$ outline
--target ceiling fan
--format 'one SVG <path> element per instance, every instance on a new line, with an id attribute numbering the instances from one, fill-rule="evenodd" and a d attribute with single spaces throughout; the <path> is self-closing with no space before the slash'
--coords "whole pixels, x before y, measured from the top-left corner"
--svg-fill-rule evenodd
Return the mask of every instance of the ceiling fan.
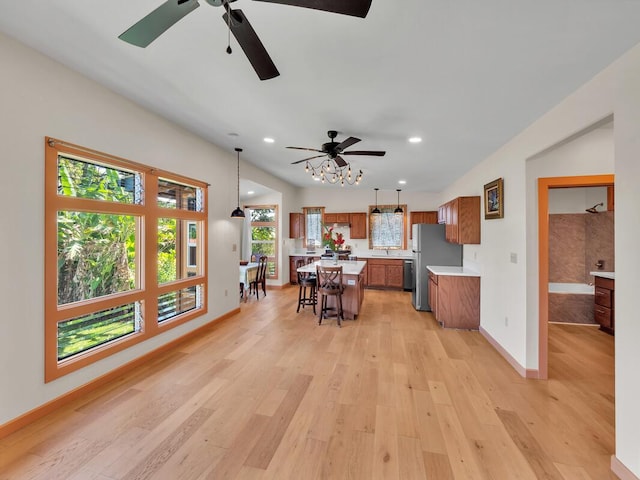
<path id="1" fill-rule="evenodd" d="M 229 4 L 237 0 L 205 0 L 210 6 L 223 7 L 226 12 L 223 18 L 230 32 L 232 32 L 260 79 L 265 80 L 279 76 L 278 71 L 258 36 L 241 10 L 234 10 L 230 8 Z M 118 38 L 133 45 L 145 48 L 173 25 L 200 6 L 198 0 L 168 0 L 155 10 L 140 20 L 124 32 Z M 367 16 L 372 0 L 256 0 L 258 1 L 302 7 L 363 18 Z M 227 53 L 233 53 L 229 44 L 227 48 Z"/>
<path id="2" fill-rule="evenodd" d="M 293 162 L 291 164 L 296 164 L 325 156 L 332 160 L 340 167 L 345 167 L 348 163 L 340 156 L 342 155 L 384 156 L 386 152 L 384 151 L 359 151 L 361 150 L 343 151 L 347 148 L 362 140 L 355 137 L 349 137 L 345 140 L 339 143 L 334 140 L 338 132 L 330 129 L 327 133 L 331 141 L 323 144 L 321 149 L 317 149 L 301 147 L 287 147 L 285 148 L 318 152 L 323 154 L 314 156 Z"/>

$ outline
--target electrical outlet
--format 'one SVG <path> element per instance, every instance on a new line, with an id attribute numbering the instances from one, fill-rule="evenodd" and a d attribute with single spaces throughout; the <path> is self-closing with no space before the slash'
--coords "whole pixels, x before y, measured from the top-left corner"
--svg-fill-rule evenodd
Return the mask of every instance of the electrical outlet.
<path id="1" fill-rule="evenodd" d="M 225 297 L 228 296 L 228 290 L 226 289 L 225 288 L 224 293 Z"/>
<path id="2" fill-rule="evenodd" d="M 512 252 L 511 254 L 510 252 L 510 262 L 515 264 L 519 263 L 518 262 L 517 254 Z"/>
<path id="3" fill-rule="evenodd" d="M 474 251 L 473 256 L 474 261 L 477 260 L 477 252 L 475 252 Z"/>
<path id="4" fill-rule="evenodd" d="M 508 316 L 505 316 L 504 321 L 504 323 L 506 327 L 508 326 L 508 322 L 509 322 Z"/>
<path id="5" fill-rule="evenodd" d="M 237 250 L 237 245 L 235 242 L 232 246 L 232 252 L 236 252 Z"/>

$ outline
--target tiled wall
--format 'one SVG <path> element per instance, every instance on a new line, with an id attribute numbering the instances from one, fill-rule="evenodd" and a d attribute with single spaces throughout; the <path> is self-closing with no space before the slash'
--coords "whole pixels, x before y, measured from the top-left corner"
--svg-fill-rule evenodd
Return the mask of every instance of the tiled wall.
<path id="1" fill-rule="evenodd" d="M 596 260 L 604 260 L 604 271 L 614 271 L 614 212 L 601 212 L 596 214 L 550 214 L 549 219 L 549 281 L 553 283 L 592 283 L 593 279 L 588 272 L 599 269 L 595 266 Z"/>
<path id="2" fill-rule="evenodd" d="M 598 270 L 595 264 L 598 260 L 603 262 L 602 271 L 614 271 L 614 212 L 601 212 L 596 214 L 550 214 L 549 219 L 549 281 L 553 283 L 593 283 L 593 278 L 588 272 Z M 549 293 L 549 321 L 569 323 L 595 323 L 593 314 L 594 302 L 593 295 L 558 293 Z"/>

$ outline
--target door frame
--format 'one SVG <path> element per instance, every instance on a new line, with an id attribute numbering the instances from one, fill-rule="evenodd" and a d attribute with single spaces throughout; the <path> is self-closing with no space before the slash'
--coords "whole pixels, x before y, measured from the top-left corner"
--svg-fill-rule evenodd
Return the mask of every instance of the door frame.
<path id="1" fill-rule="evenodd" d="M 597 175 L 556 177 L 538 178 L 538 272 L 539 282 L 538 286 L 539 296 L 539 310 L 538 319 L 539 323 L 538 352 L 538 379 L 548 379 L 548 308 L 549 300 L 548 293 L 549 271 L 549 202 L 548 197 L 549 189 L 556 188 L 589 187 L 603 186 L 614 187 L 614 174 L 609 174 Z"/>

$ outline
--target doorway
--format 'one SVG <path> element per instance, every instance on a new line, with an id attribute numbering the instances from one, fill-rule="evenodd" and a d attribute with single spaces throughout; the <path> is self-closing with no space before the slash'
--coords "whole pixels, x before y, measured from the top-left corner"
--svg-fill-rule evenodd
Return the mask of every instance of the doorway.
<path id="1" fill-rule="evenodd" d="M 549 276 L 549 190 L 556 188 L 589 187 L 601 186 L 608 187 L 608 202 L 611 206 L 614 200 L 613 193 L 614 175 L 591 175 L 587 176 L 577 176 L 542 178 L 538 178 L 538 228 L 539 240 L 538 244 L 539 296 L 539 322 L 538 379 L 548 379 L 548 369 L 549 329 L 548 325 L 549 315 L 549 296 L 548 292 Z"/>

